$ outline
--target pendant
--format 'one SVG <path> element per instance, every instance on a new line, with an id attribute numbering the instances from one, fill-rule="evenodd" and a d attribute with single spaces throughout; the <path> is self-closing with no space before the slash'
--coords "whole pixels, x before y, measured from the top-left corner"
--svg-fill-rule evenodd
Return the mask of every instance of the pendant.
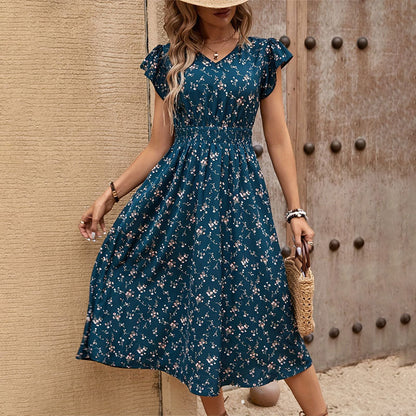
<path id="1" fill-rule="evenodd" d="M 218 60 L 218 56 L 219 56 L 217 52 L 215 52 L 213 56 L 215 61 L 217 58 Z"/>

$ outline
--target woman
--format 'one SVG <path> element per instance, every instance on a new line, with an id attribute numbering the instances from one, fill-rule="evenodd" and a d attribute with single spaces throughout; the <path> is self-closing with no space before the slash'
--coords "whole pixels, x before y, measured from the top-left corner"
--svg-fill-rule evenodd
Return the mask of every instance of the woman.
<path id="1" fill-rule="evenodd" d="M 100 229 L 105 233 L 104 216 L 119 199 L 141 184 L 112 226 L 103 243 L 95 263 L 90 286 L 90 298 L 83 339 L 76 358 L 94 360 L 108 365 L 127 368 L 151 368 L 165 371 L 185 383 L 191 392 L 200 396 L 208 415 L 226 415 L 221 386 L 228 384 L 247 387 L 263 385 L 277 379 L 285 379 L 307 416 L 328 415 L 311 358 L 296 327 L 282 258 L 272 217 L 269 198 L 262 173 L 251 144 L 251 131 L 259 105 L 268 149 L 289 209 L 287 214 L 297 247 L 301 246 L 301 234 L 311 244 L 314 233 L 306 221 L 306 213 L 300 209 L 294 156 L 284 117 L 281 84 L 281 69 L 293 56 L 277 39 L 247 36 L 251 26 L 251 9 L 245 0 L 166 0 L 164 26 L 171 43 L 156 46 L 140 64 L 156 90 L 153 123 L 150 142 L 132 164 L 94 203 L 82 216 L 79 228 L 84 238 L 95 241 Z"/>

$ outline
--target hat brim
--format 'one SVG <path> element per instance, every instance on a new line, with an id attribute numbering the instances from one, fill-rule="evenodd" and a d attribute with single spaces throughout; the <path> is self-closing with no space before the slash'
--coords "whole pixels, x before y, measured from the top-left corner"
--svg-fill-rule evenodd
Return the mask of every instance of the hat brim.
<path id="1" fill-rule="evenodd" d="M 195 5 L 212 8 L 223 8 L 235 6 L 247 2 L 247 0 L 180 0 L 183 2 Z"/>

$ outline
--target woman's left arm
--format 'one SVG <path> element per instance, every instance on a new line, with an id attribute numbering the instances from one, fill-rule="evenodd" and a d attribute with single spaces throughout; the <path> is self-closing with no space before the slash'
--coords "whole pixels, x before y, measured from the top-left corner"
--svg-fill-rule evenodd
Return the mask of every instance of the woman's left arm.
<path id="1" fill-rule="evenodd" d="M 276 85 L 272 92 L 265 98 L 260 101 L 260 109 L 264 134 L 269 154 L 276 174 L 280 184 L 289 210 L 297 208 L 300 208 L 300 203 L 295 158 L 288 130 L 286 123 L 283 102 L 283 94 L 281 86 L 281 66 L 276 70 Z M 301 248 L 301 235 L 305 236 L 306 241 L 313 241 L 314 232 L 303 217 L 299 218 L 295 217 L 290 222 L 291 229 L 294 236 L 296 246 Z"/>

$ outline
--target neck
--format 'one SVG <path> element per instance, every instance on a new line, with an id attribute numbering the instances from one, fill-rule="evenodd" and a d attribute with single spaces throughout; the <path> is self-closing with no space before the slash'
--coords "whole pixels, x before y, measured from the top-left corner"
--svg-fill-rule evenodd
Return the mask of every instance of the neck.
<path id="1" fill-rule="evenodd" d="M 234 28 L 231 23 L 224 27 L 220 27 L 211 25 L 201 22 L 200 29 L 201 33 L 203 37 L 206 41 L 218 41 L 226 38 L 232 35 Z"/>

